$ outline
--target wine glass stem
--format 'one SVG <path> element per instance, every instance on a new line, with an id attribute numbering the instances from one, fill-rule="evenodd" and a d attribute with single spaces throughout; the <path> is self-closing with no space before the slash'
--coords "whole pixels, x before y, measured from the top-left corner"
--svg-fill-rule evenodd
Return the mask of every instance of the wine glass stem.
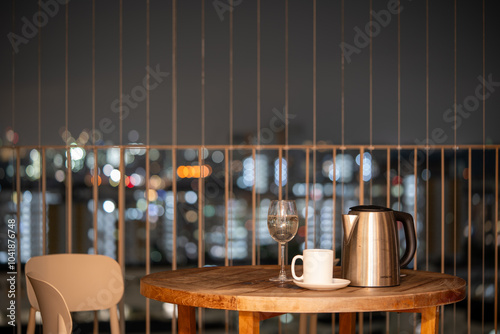
<path id="1" fill-rule="evenodd" d="M 286 279 L 285 264 L 285 243 L 281 243 L 281 268 L 280 273 L 279 275 L 282 280 L 284 280 Z"/>

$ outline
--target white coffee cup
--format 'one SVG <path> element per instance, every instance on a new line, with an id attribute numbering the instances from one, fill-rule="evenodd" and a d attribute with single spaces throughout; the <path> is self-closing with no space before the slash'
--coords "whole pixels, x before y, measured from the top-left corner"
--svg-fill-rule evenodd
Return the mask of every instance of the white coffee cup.
<path id="1" fill-rule="evenodd" d="M 333 279 L 333 266 L 334 262 L 332 250 L 322 249 L 305 249 L 302 255 L 296 255 L 291 262 L 291 270 L 293 278 L 298 281 L 301 281 L 307 284 L 331 284 Z M 297 259 L 302 259 L 303 263 L 303 275 L 299 277 L 295 273 L 295 263 Z"/>

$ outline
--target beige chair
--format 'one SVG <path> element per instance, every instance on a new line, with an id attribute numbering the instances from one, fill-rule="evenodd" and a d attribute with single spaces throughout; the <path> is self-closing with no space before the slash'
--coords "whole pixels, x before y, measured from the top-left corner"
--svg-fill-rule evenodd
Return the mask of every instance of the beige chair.
<path id="1" fill-rule="evenodd" d="M 24 269 L 26 273 L 35 272 L 37 277 L 50 283 L 59 290 L 66 302 L 70 312 L 104 310 L 109 309 L 111 333 L 116 334 L 120 333 L 117 305 L 122 298 L 124 290 L 124 285 L 121 267 L 114 259 L 101 255 L 77 254 L 54 254 L 29 258 Z M 31 305 L 27 333 L 33 334 L 35 330 L 35 315 L 40 309 L 37 299 L 30 282 L 27 279 L 27 294 Z"/>
<path id="2" fill-rule="evenodd" d="M 38 278 L 36 273 L 28 272 L 26 275 L 27 279 L 33 288 L 35 294 L 39 305 L 43 323 L 43 334 L 70 334 L 72 331 L 72 318 L 66 302 L 58 289 L 48 282 Z"/>

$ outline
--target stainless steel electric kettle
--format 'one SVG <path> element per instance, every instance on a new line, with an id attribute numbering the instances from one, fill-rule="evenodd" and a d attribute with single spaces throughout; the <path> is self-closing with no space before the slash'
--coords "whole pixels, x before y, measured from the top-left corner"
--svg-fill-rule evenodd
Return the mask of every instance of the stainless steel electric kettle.
<path id="1" fill-rule="evenodd" d="M 395 286 L 400 284 L 400 268 L 409 264 L 413 257 L 416 249 L 416 237 L 413 218 L 409 213 L 394 211 L 388 208 L 370 205 L 350 207 L 349 215 L 342 215 L 344 234 L 342 256 L 342 277 L 351 281 L 351 286 L 370 287 L 378 287 Z M 399 242 L 397 226 L 398 221 L 403 224 L 406 242 L 406 250 L 400 260 L 399 247 Z"/>

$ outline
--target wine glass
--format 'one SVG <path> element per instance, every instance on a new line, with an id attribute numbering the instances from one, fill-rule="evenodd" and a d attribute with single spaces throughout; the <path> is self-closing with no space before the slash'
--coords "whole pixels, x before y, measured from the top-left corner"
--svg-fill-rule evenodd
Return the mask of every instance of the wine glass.
<path id="1" fill-rule="evenodd" d="M 284 282 L 293 280 L 286 277 L 285 266 L 285 244 L 294 238 L 298 229 L 299 221 L 295 201 L 291 200 L 272 200 L 268 212 L 268 218 L 267 222 L 270 236 L 281 245 L 281 269 L 279 275 L 270 279 L 271 281 Z"/>

